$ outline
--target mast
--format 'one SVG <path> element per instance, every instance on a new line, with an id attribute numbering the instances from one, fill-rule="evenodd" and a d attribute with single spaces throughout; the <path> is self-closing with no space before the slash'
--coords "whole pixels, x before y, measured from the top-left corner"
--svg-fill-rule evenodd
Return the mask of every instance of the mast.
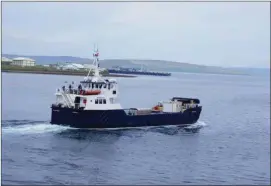
<path id="1" fill-rule="evenodd" d="M 95 68 L 94 69 L 94 77 L 100 77 L 99 70 L 99 61 L 98 63 L 99 59 L 98 57 L 99 57 L 98 45 L 96 51 L 95 49 L 95 44 L 94 46 L 93 58 L 94 57 L 93 63 Z M 91 69 L 90 67 L 87 77 L 88 79 Z"/>

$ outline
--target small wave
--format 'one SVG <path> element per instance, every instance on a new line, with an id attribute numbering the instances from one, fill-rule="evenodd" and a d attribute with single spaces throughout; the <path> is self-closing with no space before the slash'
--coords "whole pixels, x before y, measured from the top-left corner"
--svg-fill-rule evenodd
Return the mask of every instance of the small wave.
<path id="1" fill-rule="evenodd" d="M 49 123 L 35 123 L 31 124 L 19 125 L 3 127 L 2 130 L 3 133 L 10 134 L 35 134 L 53 132 L 60 132 L 64 130 L 71 129 L 70 127 L 63 126 L 57 125 L 53 125 Z"/>
<path id="2" fill-rule="evenodd" d="M 197 132 L 202 128 L 207 126 L 207 124 L 206 123 L 202 121 L 199 121 L 194 124 L 184 127 L 183 129 L 188 132 Z"/>
<path id="3" fill-rule="evenodd" d="M 190 125 L 184 128 L 189 128 L 187 129 L 191 128 L 190 129 L 202 128 L 208 125 L 206 123 L 202 121 L 199 121 L 194 124 Z"/>

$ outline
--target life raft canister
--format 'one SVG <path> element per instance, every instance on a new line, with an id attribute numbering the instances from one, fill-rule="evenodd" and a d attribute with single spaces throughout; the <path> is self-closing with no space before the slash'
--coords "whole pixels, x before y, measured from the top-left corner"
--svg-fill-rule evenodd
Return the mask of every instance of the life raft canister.
<path id="1" fill-rule="evenodd" d="M 153 110 L 159 111 L 162 110 L 162 107 L 157 105 L 154 107 L 153 106 Z"/>
<path id="2" fill-rule="evenodd" d="M 80 93 L 82 95 L 97 95 L 101 93 L 101 91 L 99 90 L 81 90 Z"/>

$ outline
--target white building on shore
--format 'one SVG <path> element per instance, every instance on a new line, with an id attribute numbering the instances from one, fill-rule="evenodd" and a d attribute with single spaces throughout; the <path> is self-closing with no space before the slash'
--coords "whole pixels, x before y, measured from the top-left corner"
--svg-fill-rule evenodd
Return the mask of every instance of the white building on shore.
<path id="1" fill-rule="evenodd" d="M 80 64 L 72 63 L 67 63 L 61 67 L 63 68 L 61 69 L 66 70 L 86 70 L 84 66 Z"/>
<path id="2" fill-rule="evenodd" d="M 94 71 L 95 67 L 96 69 L 95 65 L 91 64 L 83 64 L 83 65 L 88 71 L 90 69 Z M 101 72 L 107 69 L 103 68 L 100 68 L 99 66 L 98 70 Z"/>
<path id="3" fill-rule="evenodd" d="M 35 66 L 35 60 L 29 58 L 21 57 L 16 57 L 18 58 L 14 58 L 12 61 L 12 65 L 25 66 Z"/>

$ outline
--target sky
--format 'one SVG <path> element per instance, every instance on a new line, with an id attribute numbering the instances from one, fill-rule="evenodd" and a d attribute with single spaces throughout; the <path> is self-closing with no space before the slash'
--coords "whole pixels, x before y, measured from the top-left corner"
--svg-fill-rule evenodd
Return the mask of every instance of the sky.
<path id="1" fill-rule="evenodd" d="M 100 59 L 149 59 L 175 61 L 196 64 L 229 67 L 270 67 L 270 7 L 268 2 L 263 3 L 257 2 L 180 2 L 176 3 L 164 2 L 124 2 L 120 3 L 116 2 L 42 2 L 2 2 L 2 53 L 7 54 L 32 55 L 71 56 L 92 58 L 93 44 L 98 43 L 100 54 Z"/>

